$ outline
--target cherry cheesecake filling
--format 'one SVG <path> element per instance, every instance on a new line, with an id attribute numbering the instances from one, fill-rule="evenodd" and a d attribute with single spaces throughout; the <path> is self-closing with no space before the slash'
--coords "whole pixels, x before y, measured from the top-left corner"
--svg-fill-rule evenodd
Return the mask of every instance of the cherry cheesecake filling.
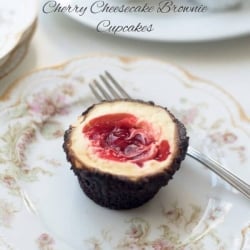
<path id="1" fill-rule="evenodd" d="M 91 199 L 99 205 L 113 209 L 128 209 L 140 206 L 153 198 L 160 188 L 166 185 L 180 167 L 181 163 L 185 157 L 188 145 L 188 138 L 184 125 L 166 108 L 156 105 L 151 102 L 146 102 L 139 100 L 116 100 L 112 101 L 105 101 L 88 107 L 65 132 L 63 148 L 74 172 L 84 193 Z"/>
<path id="2" fill-rule="evenodd" d="M 103 115 L 92 119 L 83 127 L 82 132 L 89 140 L 94 151 L 100 158 L 121 162 L 129 161 L 135 163 L 140 167 L 143 167 L 143 163 L 148 160 L 165 161 L 170 154 L 170 147 L 167 140 L 163 140 L 159 141 L 159 131 L 155 131 L 152 125 L 146 121 L 142 121 L 132 114 L 126 113 L 117 113 L 113 114 Z"/>

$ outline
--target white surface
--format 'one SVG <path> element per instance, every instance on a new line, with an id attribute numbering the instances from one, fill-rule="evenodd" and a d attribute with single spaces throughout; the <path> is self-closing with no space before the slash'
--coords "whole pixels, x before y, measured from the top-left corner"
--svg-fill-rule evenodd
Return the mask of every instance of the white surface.
<path id="1" fill-rule="evenodd" d="M 174 12 L 172 5 L 169 5 L 170 11 L 166 13 L 157 13 L 160 1 L 150 0 L 152 1 L 146 1 L 149 6 L 153 6 L 155 10 L 150 13 L 125 13 L 119 14 L 115 13 L 103 12 L 96 14 L 91 13 L 90 9 L 96 12 L 99 12 L 101 8 L 97 7 L 94 0 L 88 0 L 83 2 L 78 0 L 59 0 L 62 6 L 68 6 L 69 3 L 72 6 L 83 6 L 88 8 L 84 15 L 80 16 L 79 13 L 71 12 L 65 12 L 65 14 L 83 24 L 95 29 L 102 20 L 109 20 L 112 26 L 123 25 L 128 25 L 141 23 L 148 26 L 148 25 L 153 24 L 154 32 L 117 32 L 116 34 L 120 36 L 154 41 L 175 41 L 179 42 L 192 41 L 204 41 L 235 37 L 248 34 L 250 33 L 250 1 L 248 0 L 244 1 L 241 7 L 229 9 L 226 11 L 213 11 L 210 5 L 205 13 L 182 13 Z M 133 1 L 129 2 L 126 0 L 115 1 L 117 0 L 110 0 L 108 2 L 110 6 L 122 6 L 123 4 L 133 6 L 143 6 L 144 1 Z M 179 6 L 201 6 L 201 4 L 195 2 L 192 5 L 192 1 L 186 1 L 176 0 L 174 5 Z M 101 26 L 100 24 L 100 29 L 103 30 L 108 29 Z"/>

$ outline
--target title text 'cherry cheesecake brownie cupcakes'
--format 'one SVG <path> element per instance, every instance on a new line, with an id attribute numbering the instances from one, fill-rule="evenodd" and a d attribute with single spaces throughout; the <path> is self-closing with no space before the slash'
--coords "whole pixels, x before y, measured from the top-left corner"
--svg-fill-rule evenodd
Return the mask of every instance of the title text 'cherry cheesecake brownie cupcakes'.
<path id="1" fill-rule="evenodd" d="M 114 209 L 126 209 L 138 207 L 152 198 L 162 186 L 166 185 L 180 166 L 181 162 L 185 157 L 188 145 L 188 139 L 184 125 L 173 116 L 167 109 L 150 102 L 131 100 L 117 100 L 102 102 L 89 107 L 69 128 L 65 133 L 63 147 L 67 156 L 67 160 L 71 163 L 72 169 L 78 178 L 81 187 L 87 196 L 100 205 L 106 207 Z"/>

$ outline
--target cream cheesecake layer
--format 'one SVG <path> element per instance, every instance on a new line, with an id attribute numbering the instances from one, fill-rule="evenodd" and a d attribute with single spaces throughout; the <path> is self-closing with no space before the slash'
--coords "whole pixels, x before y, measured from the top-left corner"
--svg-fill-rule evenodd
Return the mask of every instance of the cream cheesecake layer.
<path id="1" fill-rule="evenodd" d="M 139 102 L 119 101 L 114 102 L 106 102 L 98 104 L 93 107 L 84 115 L 79 117 L 75 123 L 71 125 L 70 147 L 71 154 L 74 154 L 75 164 L 76 168 L 91 168 L 100 170 L 100 171 L 115 175 L 122 176 L 135 180 L 139 178 L 156 174 L 161 172 L 171 166 L 173 160 L 178 152 L 178 148 L 179 138 L 177 125 L 172 119 L 168 111 L 161 107 Z M 168 141 L 170 148 L 170 153 L 166 159 L 162 161 L 152 160 L 148 160 L 144 162 L 142 167 L 140 167 L 136 164 L 128 161 L 124 162 L 115 161 L 107 159 L 100 158 L 94 151 L 90 140 L 83 134 L 83 128 L 93 119 L 108 114 L 115 114 L 118 113 L 126 113 L 134 115 L 138 118 L 138 122 L 145 121 L 151 124 L 155 135 L 156 143 L 164 140 Z"/>

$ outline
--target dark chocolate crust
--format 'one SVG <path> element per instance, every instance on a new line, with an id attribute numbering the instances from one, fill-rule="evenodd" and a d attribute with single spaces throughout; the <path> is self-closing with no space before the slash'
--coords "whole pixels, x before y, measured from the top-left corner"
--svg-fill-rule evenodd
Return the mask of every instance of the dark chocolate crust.
<path id="1" fill-rule="evenodd" d="M 128 209 L 138 207 L 154 197 L 161 187 L 167 185 L 168 181 L 172 178 L 174 174 L 180 167 L 181 162 L 184 160 L 187 150 L 189 138 L 187 137 L 186 130 L 183 124 L 178 120 L 174 116 L 168 109 L 164 108 L 170 115 L 174 123 L 176 124 L 178 132 L 178 144 L 179 152 L 174 159 L 171 165 L 161 172 L 153 175 L 143 177 L 135 181 L 125 177 L 102 172 L 97 168 L 89 168 L 81 162 L 81 168 L 76 167 L 76 160 L 75 156 L 71 150 L 71 134 L 73 129 L 72 125 L 65 131 L 63 147 L 67 157 L 67 159 L 71 164 L 71 168 L 77 177 L 82 189 L 87 196 L 99 205 L 113 209 Z M 130 101 L 139 102 L 156 106 L 153 102 L 146 102 L 139 100 L 125 100 Z M 86 114 L 96 105 L 93 105 L 83 112 L 82 115 Z"/>

